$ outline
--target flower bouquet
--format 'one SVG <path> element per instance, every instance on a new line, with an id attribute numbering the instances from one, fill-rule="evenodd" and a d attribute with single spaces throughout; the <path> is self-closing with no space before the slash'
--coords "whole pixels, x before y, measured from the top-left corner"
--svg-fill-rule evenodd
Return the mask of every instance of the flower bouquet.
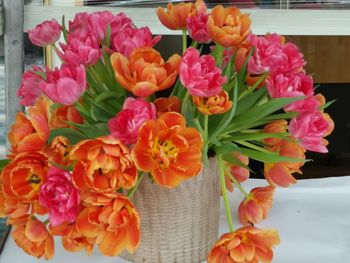
<path id="1" fill-rule="evenodd" d="M 162 24 L 171 30 L 183 30 L 183 54 L 175 54 L 165 60 L 154 47 L 162 38 L 153 35 L 148 27 L 137 28 L 126 14 L 113 14 L 109 11 L 77 14 L 66 26 L 63 18 L 61 26 L 56 20 L 46 21 L 28 32 L 31 42 L 39 46 L 51 46 L 62 61 L 62 66 L 52 68 L 35 66 L 24 73 L 18 95 L 26 110 L 18 113 L 7 135 L 11 146 L 7 160 L 3 160 L 0 181 L 0 213 L 13 228 L 12 235 L 17 245 L 33 257 L 49 259 L 54 255 L 54 236 L 60 237 L 64 248 L 72 252 L 84 250 L 91 255 L 95 246 L 103 255 L 112 256 L 121 255 L 139 262 L 198 262 L 207 258 L 208 262 L 271 262 L 273 257 L 273 247 L 279 243 L 278 231 L 257 228 L 256 224 L 266 218 L 272 205 L 274 189 L 297 183 L 292 173 L 301 173 L 300 168 L 305 163 L 305 151 L 327 152 L 325 138 L 332 130 L 335 124 L 324 110 L 329 104 L 321 94 L 315 94 L 312 77 L 305 73 L 303 56 L 294 44 L 285 42 L 283 37 L 276 34 L 257 36 L 250 31 L 251 18 L 235 7 L 215 6 L 209 14 L 204 1 L 198 0 L 194 3 L 168 4 L 166 9 L 159 7 L 156 12 Z M 254 188 L 248 194 L 241 183 L 248 179 L 251 172 L 249 160 L 263 162 L 267 186 Z M 228 195 L 234 188 L 242 192 L 243 199 L 240 204 L 237 217 L 243 226 L 235 229 Z M 218 222 L 220 193 L 224 202 L 229 232 L 218 238 Z M 210 51 L 204 53 L 205 47 L 210 46 Z"/>

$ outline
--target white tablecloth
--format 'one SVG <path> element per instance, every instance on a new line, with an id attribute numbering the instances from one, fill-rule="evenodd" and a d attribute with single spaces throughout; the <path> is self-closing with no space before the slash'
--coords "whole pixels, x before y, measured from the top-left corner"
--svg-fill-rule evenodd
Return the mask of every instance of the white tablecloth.
<path id="1" fill-rule="evenodd" d="M 274 262 L 281 263 L 345 263 L 350 262 L 350 176 L 345 177 L 301 180 L 295 185 L 288 188 L 277 188 L 274 205 L 267 220 L 261 223 L 258 227 L 273 227 L 279 229 L 281 244 L 276 247 Z M 56 263 L 127 263 L 123 259 L 103 257 L 96 250 L 91 257 L 82 252 L 72 253 L 63 250 L 59 241 L 57 239 L 55 257 L 49 262 Z M 12 238 L 8 238 L 0 258 L 0 263 L 23 263 L 46 262 L 29 256 L 16 246 Z M 251 180 L 243 185 L 248 189 L 266 184 L 265 180 Z M 227 232 L 225 213 L 221 204 L 220 233 Z M 234 194 L 230 195 L 235 210 L 241 197 L 237 190 Z M 236 215 L 233 220 L 237 221 Z"/>

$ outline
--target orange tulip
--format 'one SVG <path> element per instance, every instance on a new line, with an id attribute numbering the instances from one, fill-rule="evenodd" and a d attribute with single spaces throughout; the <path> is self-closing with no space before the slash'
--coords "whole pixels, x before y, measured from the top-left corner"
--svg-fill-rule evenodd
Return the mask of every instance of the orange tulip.
<path id="1" fill-rule="evenodd" d="M 53 238 L 46 229 L 45 224 L 35 218 L 30 217 L 25 225 L 22 225 L 15 228 L 12 235 L 17 245 L 20 247 L 28 254 L 38 258 L 44 257 L 47 260 L 52 258 L 54 253 L 54 242 Z"/>
<path id="2" fill-rule="evenodd" d="M 113 192 L 121 188 L 130 189 L 136 182 L 137 176 L 137 172 L 128 148 L 118 140 L 112 137 L 99 137 L 99 138 L 81 141 L 73 147 L 70 153 L 70 159 L 76 162 L 73 173 L 73 179 L 76 185 L 81 191 L 88 190 L 92 190 L 98 192 Z"/>
<path id="3" fill-rule="evenodd" d="M 157 15 L 162 24 L 166 27 L 172 30 L 181 30 L 186 29 L 186 19 L 199 13 L 203 14 L 207 12 L 206 6 L 203 0 L 198 0 L 194 3 L 181 3 L 174 5 L 172 3 L 168 3 L 167 10 L 165 10 L 159 6 L 156 10 Z"/>
<path id="4" fill-rule="evenodd" d="M 67 121 L 70 122 L 78 123 L 79 124 L 83 123 L 83 118 L 75 107 L 70 105 L 64 105 L 53 110 L 50 120 L 50 128 L 55 128 L 74 127 L 67 123 Z"/>
<path id="5" fill-rule="evenodd" d="M 213 8 L 208 20 L 208 26 L 209 32 L 213 41 L 225 47 L 237 46 L 244 42 L 250 33 L 250 27 L 251 21 L 248 14 L 242 14 L 238 8 L 232 6 L 225 8 L 221 5 L 219 5 Z"/>
<path id="6" fill-rule="evenodd" d="M 162 114 L 166 112 L 180 112 L 180 102 L 178 98 L 179 97 L 172 96 L 168 98 L 159 98 L 154 101 L 154 104 L 156 108 L 158 118 L 161 114 Z"/>
<path id="7" fill-rule="evenodd" d="M 325 105 L 326 101 L 325 97 L 321 94 L 319 94 L 321 93 L 317 94 L 313 97 L 319 102 L 320 107 L 321 106 Z"/>
<path id="8" fill-rule="evenodd" d="M 168 59 L 165 63 L 159 52 L 152 48 L 140 48 L 133 51 L 129 59 L 120 53 L 113 53 L 111 56 L 111 61 L 115 74 L 116 79 L 121 86 L 132 93 L 137 96 L 144 97 L 148 96 L 154 93 L 154 92 L 166 89 L 172 86 L 177 78 L 179 65 L 180 65 L 181 57 L 177 54 L 175 54 Z"/>
<path id="9" fill-rule="evenodd" d="M 275 188 L 271 186 L 267 186 L 265 187 L 258 187 L 251 190 L 249 194 L 241 203 L 238 210 L 238 213 L 240 221 L 243 225 L 252 224 L 256 224 L 266 218 L 271 207 L 272 207 L 274 190 Z"/>
<path id="10" fill-rule="evenodd" d="M 50 148 L 48 151 L 50 152 L 49 157 L 50 161 L 57 164 L 64 166 L 69 166 L 70 162 L 69 155 L 70 152 L 72 147 L 70 144 L 69 140 L 65 137 L 61 136 L 56 136 L 58 137 L 54 137 L 51 143 Z"/>
<path id="11" fill-rule="evenodd" d="M 183 181 L 197 175 L 201 169 L 202 146 L 203 142 L 200 134 L 195 128 L 186 128 L 186 121 L 184 117 L 178 113 L 170 112 L 162 115 L 156 120 L 149 120 L 140 128 L 137 142 L 132 151 L 132 157 L 138 170 L 151 173 L 156 183 L 163 186 L 174 187 L 178 185 Z"/>
<path id="12" fill-rule="evenodd" d="M 286 133 L 288 128 L 288 124 L 286 120 L 276 120 L 264 126 L 263 133 Z M 271 146 L 275 145 L 281 142 L 282 139 L 278 138 L 267 138 L 263 140 L 265 144 Z"/>
<path id="13" fill-rule="evenodd" d="M 327 121 L 328 125 L 328 129 L 325 135 L 323 136 L 327 136 L 330 135 L 333 131 L 335 126 L 334 122 L 328 113 L 323 113 L 323 116 L 326 121 Z"/>
<path id="14" fill-rule="evenodd" d="M 273 247 L 280 243 L 278 232 L 276 230 L 270 229 L 264 230 L 249 226 L 245 226 L 235 231 L 235 232 L 223 234 L 214 246 L 211 251 L 208 258 L 208 263 L 248 263 L 271 262 L 273 258 Z"/>
<path id="15" fill-rule="evenodd" d="M 28 117 L 26 117 L 24 113 L 20 112 L 17 114 L 15 123 L 10 127 L 8 137 L 12 147 L 10 151 L 13 153 L 38 151 L 43 149 L 49 137 L 50 132 L 48 123 L 49 119 L 48 115 L 50 102 L 42 97 L 38 99 L 38 100 L 34 106 L 28 108 Z"/>
<path id="16" fill-rule="evenodd" d="M 229 163 L 225 163 L 230 167 L 230 174 L 240 183 L 244 182 L 245 181 L 249 178 L 250 172 L 248 169 L 238 165 L 233 165 Z M 238 152 L 234 152 L 233 155 L 235 158 L 244 164 L 247 165 L 249 164 L 249 158 L 246 156 Z M 228 174 L 225 175 L 226 188 L 231 192 L 233 192 L 233 183 Z"/>
<path id="17" fill-rule="evenodd" d="M 105 196 L 104 201 L 97 206 L 90 206 L 81 211 L 77 218 L 76 223 L 77 231 L 87 238 L 95 239 L 95 244 L 97 244 L 102 255 L 115 256 L 119 254 L 126 249 L 131 253 L 135 251 L 139 244 L 140 238 L 140 224 L 139 215 L 135 207 L 126 196 L 118 193 L 115 193 Z M 96 197 L 95 202 L 99 199 Z M 108 203 L 105 202 L 110 198 Z M 103 194 L 96 194 L 100 196 Z"/>
<path id="18" fill-rule="evenodd" d="M 92 255 L 93 249 L 95 239 L 89 238 L 84 237 L 77 229 L 76 225 L 68 225 L 70 226 L 66 226 L 65 232 L 62 236 L 62 244 L 64 248 L 68 251 L 73 252 L 77 252 L 83 250 L 81 249 L 85 249 L 88 255 Z"/>
<path id="19" fill-rule="evenodd" d="M 205 115 L 222 114 L 226 112 L 231 109 L 232 105 L 232 101 L 229 100 L 229 97 L 227 92 L 223 90 L 217 95 L 206 98 L 204 97 L 193 96 L 193 102 L 197 107 L 198 111 Z"/>
<path id="20" fill-rule="evenodd" d="M 40 190 L 40 186 L 46 178 L 46 174 L 48 169 L 48 160 L 47 156 L 43 153 L 39 152 L 33 152 L 31 153 L 23 153 L 17 154 L 12 162 L 5 167 L 2 172 L 2 179 L 3 181 L 2 190 L 6 198 L 10 198 L 22 200 L 26 202 L 32 202 L 38 199 L 38 195 Z"/>
<path id="21" fill-rule="evenodd" d="M 272 186 L 277 186 L 287 187 L 291 184 L 295 184 L 297 180 L 293 177 L 292 173 L 302 173 L 300 169 L 304 164 L 305 154 L 306 150 L 296 142 L 289 141 L 285 140 L 281 140 L 279 144 L 272 146 L 271 149 L 276 152 L 281 156 L 293 158 L 301 159 L 301 161 L 292 162 L 292 161 L 288 162 L 266 163 L 264 165 L 264 173 L 265 177 Z"/>

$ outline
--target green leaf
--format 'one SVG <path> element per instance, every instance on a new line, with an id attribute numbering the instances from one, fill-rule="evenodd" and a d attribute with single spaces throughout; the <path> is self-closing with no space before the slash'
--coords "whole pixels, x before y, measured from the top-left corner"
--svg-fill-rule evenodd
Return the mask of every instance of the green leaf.
<path id="1" fill-rule="evenodd" d="M 96 138 L 101 136 L 105 136 L 109 134 L 109 131 L 107 123 L 101 122 L 102 123 L 97 123 L 93 125 L 86 129 L 81 129 L 85 136 L 89 138 Z"/>
<path id="2" fill-rule="evenodd" d="M 302 162 L 306 161 L 304 159 L 292 158 L 283 156 L 279 156 L 278 154 L 272 152 L 270 153 L 262 152 L 254 150 L 241 147 L 240 149 L 241 153 L 247 156 L 252 159 L 265 163 L 287 162 Z"/>
<path id="3" fill-rule="evenodd" d="M 228 136 L 230 137 L 225 138 L 225 140 L 235 141 L 248 140 L 260 140 L 268 138 L 279 138 L 284 139 L 288 138 L 289 134 L 290 133 L 255 133 L 249 134 L 239 133 L 235 133 L 235 134 Z"/>
<path id="4" fill-rule="evenodd" d="M 267 95 L 267 91 L 265 87 L 262 87 L 248 96 L 243 97 L 239 102 L 237 107 L 236 114 L 237 115 L 252 108 L 252 107 L 256 105 L 256 103 L 260 100 L 266 95 Z"/>
<path id="5" fill-rule="evenodd" d="M 107 47 L 110 47 L 110 42 L 111 32 L 111 28 L 110 24 L 108 24 L 106 34 L 106 43 Z"/>
<path id="6" fill-rule="evenodd" d="M 240 152 L 240 147 L 239 147 L 235 144 L 231 142 L 226 142 L 228 143 L 221 144 L 220 146 L 216 146 L 215 145 L 214 150 L 216 154 L 216 155 L 220 155 L 228 153 L 236 152 Z"/>
<path id="7" fill-rule="evenodd" d="M 231 153 L 227 153 L 222 155 L 223 156 L 223 160 L 231 164 L 242 167 L 249 170 L 249 171 L 254 173 L 255 172 L 251 170 L 248 165 L 246 165 L 237 158 Z M 238 150 L 237 152 L 239 152 Z"/>
<path id="8" fill-rule="evenodd" d="M 293 102 L 303 99 L 305 97 L 295 97 L 291 98 L 280 98 L 272 99 L 261 105 L 253 108 L 240 114 L 235 116 L 232 121 L 231 126 L 230 124 L 226 130 L 229 131 L 235 128 L 235 127 L 239 127 L 245 124 L 250 123 L 254 123 L 266 116 L 277 111 L 281 109 L 285 106 Z"/>
<path id="9" fill-rule="evenodd" d="M 320 110 L 323 110 L 327 108 L 333 104 L 335 101 L 336 103 L 336 99 L 333 100 L 328 102 L 322 106 L 321 105 Z"/>
<path id="10" fill-rule="evenodd" d="M 71 144 L 75 144 L 80 141 L 86 139 L 86 136 L 80 132 L 71 128 L 56 128 L 58 129 L 54 129 L 50 130 L 50 134 L 48 142 L 51 143 L 54 138 L 58 136 L 62 136 L 67 137 Z"/>
<path id="11" fill-rule="evenodd" d="M 3 168 L 10 163 L 10 160 L 8 159 L 4 159 L 0 160 L 0 170 L 1 172 Z"/>

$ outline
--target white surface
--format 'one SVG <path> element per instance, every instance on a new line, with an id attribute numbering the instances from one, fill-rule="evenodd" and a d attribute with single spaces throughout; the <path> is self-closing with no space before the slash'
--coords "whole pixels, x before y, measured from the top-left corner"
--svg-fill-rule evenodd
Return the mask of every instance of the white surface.
<path id="1" fill-rule="evenodd" d="M 276 33 L 284 35 L 350 35 L 350 10 L 302 10 L 258 9 L 242 9 L 243 12 L 250 13 L 252 21 L 252 30 L 255 34 Z M 24 31 L 32 28 L 43 21 L 55 18 L 60 22 L 63 14 L 65 15 L 67 21 L 73 18 L 76 13 L 81 12 L 90 12 L 108 9 L 104 7 L 50 6 L 25 6 L 24 13 Z M 181 34 L 181 31 L 173 31 L 166 28 L 160 23 L 156 15 L 154 8 L 126 8 L 108 7 L 109 10 L 115 13 L 124 12 L 131 17 L 137 26 L 149 26 L 154 34 Z"/>
<path id="2" fill-rule="evenodd" d="M 287 188 L 277 188 L 274 205 L 267 220 L 262 223 L 257 227 L 273 227 L 279 229 L 281 244 L 276 247 L 274 263 L 344 263 L 350 262 L 350 176 L 320 179 L 300 180 L 297 185 Z M 123 259 L 104 257 L 96 251 L 92 256 L 88 257 L 84 252 L 72 253 L 64 251 L 58 241 L 56 245 L 55 257 L 49 262 L 56 263 L 126 263 Z M 13 240 L 9 238 L 0 257 L 0 263 L 26 263 L 47 262 L 43 260 L 38 260 L 27 255 L 19 248 L 15 244 Z M 251 180 L 243 185 L 248 189 L 266 184 L 265 180 Z M 221 204 L 221 219 L 220 233 L 227 232 L 225 215 Z M 234 210 L 239 204 L 242 196 L 236 191 L 230 197 L 234 204 Z M 236 215 L 234 221 L 237 222 Z"/>

